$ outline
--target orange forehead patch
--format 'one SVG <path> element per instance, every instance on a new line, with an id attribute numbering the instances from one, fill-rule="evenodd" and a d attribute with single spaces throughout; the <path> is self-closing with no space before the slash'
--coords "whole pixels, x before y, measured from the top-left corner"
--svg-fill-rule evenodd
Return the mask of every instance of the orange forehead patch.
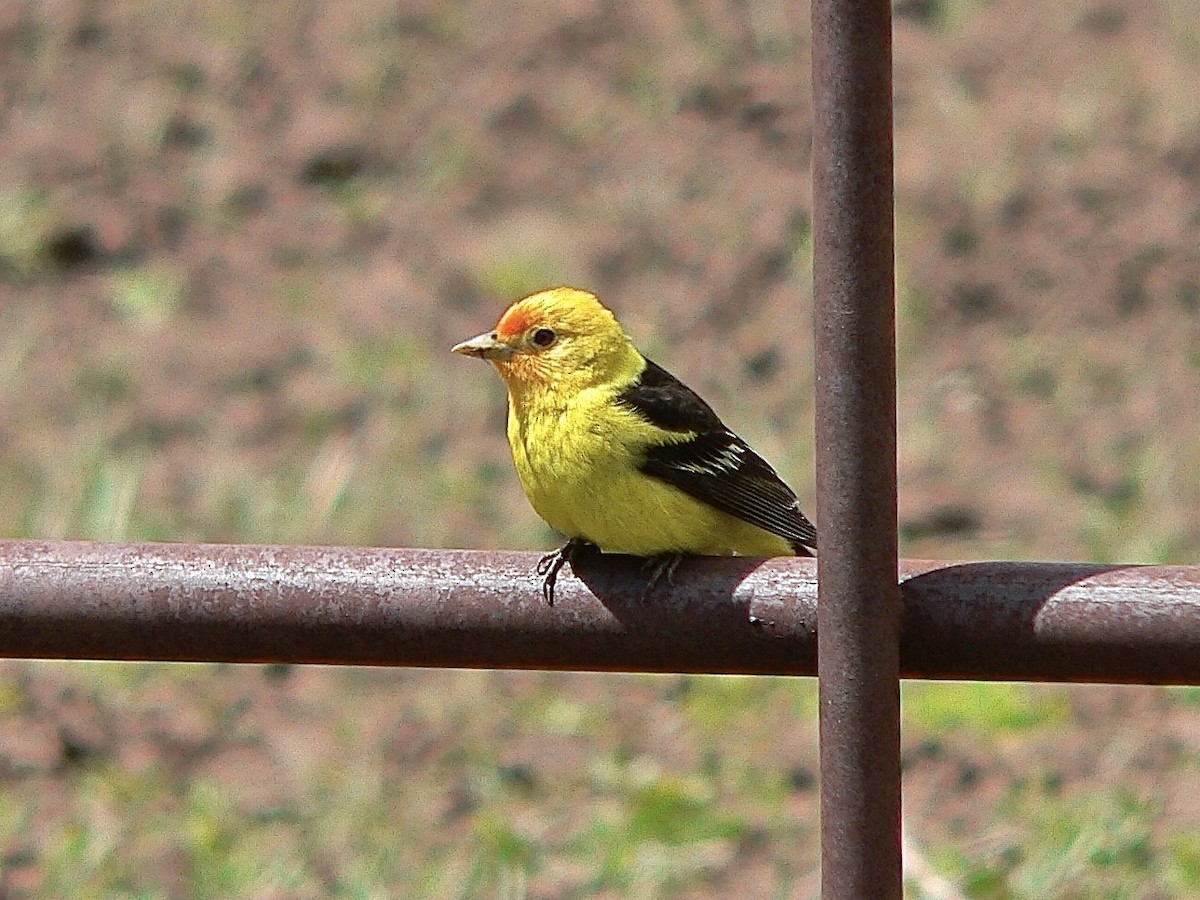
<path id="1" fill-rule="evenodd" d="M 534 311 L 525 306 L 517 304 L 512 306 L 503 314 L 496 327 L 497 334 L 503 338 L 514 337 L 523 334 L 536 322 L 538 318 Z"/>

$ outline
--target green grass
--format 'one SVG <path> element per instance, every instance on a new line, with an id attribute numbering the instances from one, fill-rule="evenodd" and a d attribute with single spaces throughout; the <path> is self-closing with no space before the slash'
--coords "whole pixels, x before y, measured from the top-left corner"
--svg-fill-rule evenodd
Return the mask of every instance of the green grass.
<path id="1" fill-rule="evenodd" d="M 110 278 L 109 301 L 117 315 L 136 329 L 152 330 L 167 326 L 183 304 L 187 289 L 187 276 L 173 266 L 164 265 L 116 272 Z"/>
<path id="2" fill-rule="evenodd" d="M 1112 900 L 1150 896 L 1184 896 L 1197 888 L 1196 850 L 1200 829 L 1175 832 L 1162 846 L 1154 836 L 1154 823 L 1161 813 L 1143 799 L 1116 785 L 1089 792 L 1066 794 L 1038 783 L 1020 782 L 1007 793 L 996 813 L 1006 824 L 1007 838 L 974 855 L 943 849 L 935 859 L 944 871 L 955 872 L 968 897 L 986 900 L 1047 897 L 1078 898 L 1108 898 Z"/>
<path id="3" fill-rule="evenodd" d="M 813 681 L 779 678 L 386 673 L 363 670 L 330 671 L 323 696 L 289 686 L 292 676 L 259 670 L 278 700 L 248 694 L 245 667 L 43 663 L 7 670 L 0 692 L 11 712 L 32 703 L 22 671 L 54 673 L 60 696 L 86 698 L 99 718 L 130 724 L 105 750 L 85 756 L 56 781 L 71 799 L 65 815 L 52 813 L 53 795 L 28 793 L 47 775 L 36 768 L 0 798 L 0 838 L 33 854 L 43 895 L 161 897 L 161 867 L 178 873 L 189 896 L 214 897 L 278 890 L 299 897 L 524 895 L 534 885 L 556 884 L 561 896 L 666 896 L 701 888 L 765 853 L 781 884 L 794 884 L 815 847 L 816 687 Z M 1074 721 L 1065 686 L 905 684 L 905 745 L 983 743 L 974 756 L 987 778 L 989 756 L 1013 768 L 1008 784 L 965 832 L 947 821 L 916 822 L 936 869 L 975 898 L 1136 897 L 1149 884 L 1175 896 L 1193 889 L 1200 874 L 1200 833 L 1185 828 L 1161 832 L 1161 801 L 1145 789 L 1087 778 L 1077 783 L 1050 760 L 1056 736 Z M 120 748 L 157 740 L 145 727 L 162 716 L 191 723 L 153 754 L 125 758 Z M 237 772 L 241 758 L 257 758 L 264 795 Z M 325 708 L 324 738 L 314 744 L 304 717 Z M 1194 688 L 1163 694 L 1172 707 L 1195 707 Z M 357 697 L 356 704 L 326 709 L 326 698 Z M 1019 748 L 1043 747 L 1033 758 Z"/>
<path id="4" fill-rule="evenodd" d="M 1063 726 L 1070 722 L 1072 713 L 1066 691 L 1010 683 L 994 684 L 975 682 L 906 682 L 901 689 L 906 728 L 935 738 L 950 735 L 963 728 L 992 739 L 1032 729 Z"/>
<path id="5" fill-rule="evenodd" d="M 561 264 L 547 257 L 526 255 L 518 252 L 497 257 L 481 271 L 479 278 L 481 287 L 491 296 L 507 298 L 518 298 L 547 287 L 562 284 L 566 279 L 565 269 Z"/>
<path id="6" fill-rule="evenodd" d="M 29 189 L 10 194 L 0 193 L 0 272 L 8 272 L 22 278 L 31 276 L 45 267 L 44 246 L 54 218 L 45 191 Z"/>

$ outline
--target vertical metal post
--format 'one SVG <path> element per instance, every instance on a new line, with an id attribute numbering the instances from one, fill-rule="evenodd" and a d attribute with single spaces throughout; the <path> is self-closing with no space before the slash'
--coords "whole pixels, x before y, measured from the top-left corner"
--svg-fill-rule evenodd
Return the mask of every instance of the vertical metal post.
<path id="1" fill-rule="evenodd" d="M 820 530 L 818 627 L 820 695 L 822 851 L 822 896 L 827 900 L 898 900 L 902 895 L 900 815 L 896 462 L 891 13 L 889 0 L 812 0 L 814 127 L 814 271 L 817 392 L 817 501 Z"/>

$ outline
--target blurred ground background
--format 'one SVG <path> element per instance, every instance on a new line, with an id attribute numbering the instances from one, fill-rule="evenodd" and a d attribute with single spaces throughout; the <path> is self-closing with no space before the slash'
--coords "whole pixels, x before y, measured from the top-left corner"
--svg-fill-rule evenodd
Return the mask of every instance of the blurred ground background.
<path id="1" fill-rule="evenodd" d="M 488 367 L 447 354 L 450 344 L 487 328 L 512 297 L 562 281 L 599 290 L 649 354 L 692 384 L 789 478 L 812 510 L 808 8 L 783 2 L 337 3 L 16 0 L 0 5 L 0 525 L 4 536 L 542 548 L 554 542 L 521 497 L 503 442 L 503 389 Z M 816 686 L 802 680 L 8 662 L 0 665 L 0 897 L 811 897 L 817 894 Z M 901 519 L 904 555 L 1196 563 L 1200 533 L 1200 33 L 1189 1 L 898 0 L 896 26 Z M 971 898 L 1161 898 L 1200 895 L 1200 689 L 911 684 L 904 689 L 907 828 L 935 871 Z"/>

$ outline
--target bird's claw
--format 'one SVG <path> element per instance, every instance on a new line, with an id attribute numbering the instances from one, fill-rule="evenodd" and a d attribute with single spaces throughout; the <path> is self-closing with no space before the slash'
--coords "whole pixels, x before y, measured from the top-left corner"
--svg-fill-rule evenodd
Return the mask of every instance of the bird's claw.
<path id="1" fill-rule="evenodd" d="M 548 605 L 554 606 L 556 580 L 560 572 L 567 563 L 573 564 L 587 551 L 594 550 L 595 546 L 584 540 L 571 539 L 564 546 L 541 557 L 538 562 L 535 570 L 537 575 L 543 579 L 542 594 Z M 674 586 L 674 574 L 686 555 L 681 553 L 667 553 L 647 558 L 643 564 L 642 571 L 648 578 L 642 593 L 642 600 L 646 600 L 655 587 L 664 579 L 668 586 Z"/>
<path id="2" fill-rule="evenodd" d="M 536 568 L 537 575 L 543 578 L 542 587 L 542 594 L 548 605 L 553 606 L 554 602 L 554 590 L 558 574 L 569 558 L 567 547 L 563 547 L 540 558 Z"/>
<path id="3" fill-rule="evenodd" d="M 643 573 L 647 575 L 647 582 L 642 593 L 642 601 L 646 600 L 653 589 L 659 582 L 665 579 L 668 586 L 674 586 L 674 575 L 678 567 L 684 558 L 684 553 L 667 553 L 648 558 L 642 568 Z"/>
<path id="4" fill-rule="evenodd" d="M 548 605 L 553 606 L 557 576 L 566 563 L 574 563 L 582 551 L 592 546 L 586 542 L 571 538 L 564 546 L 540 558 L 535 569 L 537 575 L 543 578 L 542 589 L 542 594 Z"/>

